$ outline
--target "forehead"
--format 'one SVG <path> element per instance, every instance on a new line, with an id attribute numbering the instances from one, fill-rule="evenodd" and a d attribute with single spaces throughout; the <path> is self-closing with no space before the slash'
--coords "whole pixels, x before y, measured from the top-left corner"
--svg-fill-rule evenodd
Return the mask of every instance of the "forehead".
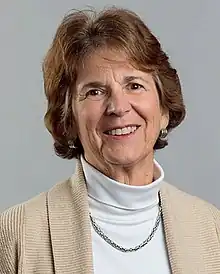
<path id="1" fill-rule="evenodd" d="M 128 59 L 125 53 L 114 50 L 99 50 L 86 57 L 81 64 L 78 71 L 78 76 L 77 83 L 83 81 L 89 78 L 94 78 L 99 77 L 99 78 L 111 76 L 129 76 L 127 75 L 143 76 L 143 72 L 135 68 Z"/>

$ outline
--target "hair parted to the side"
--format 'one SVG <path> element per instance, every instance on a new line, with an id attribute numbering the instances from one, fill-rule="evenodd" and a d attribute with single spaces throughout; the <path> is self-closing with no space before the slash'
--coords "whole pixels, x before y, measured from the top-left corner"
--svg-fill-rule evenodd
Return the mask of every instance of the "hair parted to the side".
<path id="1" fill-rule="evenodd" d="M 86 56 L 95 50 L 104 47 L 115 49 L 125 52 L 133 66 L 140 70 L 152 73 L 157 87 L 160 100 L 161 107 L 169 112 L 169 123 L 167 128 L 168 132 L 179 125 L 185 117 L 185 107 L 183 101 L 179 78 L 175 69 L 171 67 L 168 57 L 161 47 L 159 42 L 140 18 L 134 12 L 124 9 L 112 7 L 97 14 L 94 10 L 84 11 L 74 11 L 65 16 L 58 28 L 51 46 L 46 55 L 43 64 L 43 72 L 45 93 L 48 101 L 48 107 L 45 117 L 45 125 L 53 137 L 54 141 L 54 146 L 56 154 L 63 158 L 78 158 L 83 152 L 83 147 L 77 135 L 77 126 L 74 117 L 72 106 L 72 101 L 74 98 L 74 84 L 77 78 L 78 70 L 80 64 Z M 159 149 L 167 146 L 167 140 L 158 139 L 153 149 Z"/>

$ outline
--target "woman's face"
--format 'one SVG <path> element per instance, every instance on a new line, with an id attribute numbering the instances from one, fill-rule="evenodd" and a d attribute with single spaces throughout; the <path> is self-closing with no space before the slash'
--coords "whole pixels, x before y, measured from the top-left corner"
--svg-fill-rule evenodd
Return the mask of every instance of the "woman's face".
<path id="1" fill-rule="evenodd" d="M 83 62 L 79 71 L 76 86 L 76 97 L 73 103 L 73 109 L 78 127 L 80 140 L 84 149 L 86 159 L 93 165 L 98 166 L 105 165 L 130 166 L 152 157 L 154 150 L 153 148 L 161 129 L 166 127 L 168 123 L 168 119 L 167 115 L 162 113 L 158 95 L 153 78 L 150 74 L 137 70 L 130 64 L 123 53 L 119 53 L 109 50 L 103 50 L 95 53 Z"/>

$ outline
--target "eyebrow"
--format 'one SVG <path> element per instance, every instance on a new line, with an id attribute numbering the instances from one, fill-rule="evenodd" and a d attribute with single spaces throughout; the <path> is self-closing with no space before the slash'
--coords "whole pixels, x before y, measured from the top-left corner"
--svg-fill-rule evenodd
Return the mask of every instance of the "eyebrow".
<path id="1" fill-rule="evenodd" d="M 92 81 L 87 83 L 81 87 L 81 90 L 88 88 L 105 88 L 109 86 L 110 85 L 103 84 L 102 82 L 98 81 Z M 147 80 L 140 76 L 125 76 L 123 80 L 123 84 L 125 84 L 135 80 L 141 80 L 149 84 L 149 80 L 148 82 Z"/>
<path id="2" fill-rule="evenodd" d="M 81 89 L 84 90 L 82 89 L 89 88 L 98 88 L 103 87 L 103 88 L 107 86 L 101 82 L 97 81 L 92 81 L 94 82 L 85 83 L 87 84 L 83 85 Z"/>
<path id="3" fill-rule="evenodd" d="M 141 80 L 147 83 L 149 83 L 149 81 L 148 81 L 142 77 L 140 76 L 127 76 L 124 78 L 124 82 L 126 83 L 130 82 L 134 80 Z"/>

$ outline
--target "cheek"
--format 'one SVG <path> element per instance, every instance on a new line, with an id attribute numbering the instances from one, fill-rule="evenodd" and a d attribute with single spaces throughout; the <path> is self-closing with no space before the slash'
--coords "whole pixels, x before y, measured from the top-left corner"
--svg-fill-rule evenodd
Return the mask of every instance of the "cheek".
<path id="1" fill-rule="evenodd" d="M 95 126 L 95 121 L 92 116 L 93 115 L 89 115 L 85 114 L 82 112 L 78 118 L 79 132 L 81 138 L 86 139 L 90 136 L 93 131 Z"/>
<path id="2" fill-rule="evenodd" d="M 142 117 L 147 123 L 152 123 L 156 125 L 158 120 L 158 123 L 161 117 L 161 114 L 159 102 L 153 95 L 152 98 L 144 98 L 140 103 L 136 105 L 136 108 L 139 113 Z"/>
<path id="3" fill-rule="evenodd" d="M 95 151 L 98 145 L 98 144 L 95 132 L 94 131 L 94 122 L 91 118 L 90 116 L 84 115 L 81 114 L 78 124 L 79 126 L 79 139 L 80 139 L 85 152 L 87 154 L 88 154 L 90 150 Z"/>
<path id="4" fill-rule="evenodd" d="M 82 106 L 77 109 L 77 116 L 79 132 L 79 136 L 81 139 L 82 140 L 87 140 L 88 142 L 88 138 L 92 143 L 97 136 L 96 135 L 97 128 L 100 118 L 100 113 L 99 108 L 100 107 L 92 105 L 94 106 L 89 105 L 91 106 Z"/>
<path id="5" fill-rule="evenodd" d="M 147 127 L 147 131 L 149 132 L 153 139 L 157 138 L 158 132 L 160 131 L 161 117 L 161 112 L 159 107 L 155 105 L 154 108 L 151 108 L 149 113 L 148 114 Z"/>
<path id="6" fill-rule="evenodd" d="M 159 111 L 157 114 L 155 113 L 148 122 L 147 125 L 147 132 L 152 136 L 152 140 L 153 139 L 157 138 L 157 136 L 160 130 L 160 126 L 161 116 Z"/>
<path id="7" fill-rule="evenodd" d="M 145 129 L 146 131 L 146 137 L 148 140 L 148 141 L 152 140 L 153 141 L 158 138 L 157 137 L 160 129 L 161 117 L 161 113 L 159 101 L 156 97 L 153 96 L 152 98 L 145 98 L 145 100 L 144 100 L 136 106 L 136 109 L 140 116 L 144 119 L 146 127 Z"/>

